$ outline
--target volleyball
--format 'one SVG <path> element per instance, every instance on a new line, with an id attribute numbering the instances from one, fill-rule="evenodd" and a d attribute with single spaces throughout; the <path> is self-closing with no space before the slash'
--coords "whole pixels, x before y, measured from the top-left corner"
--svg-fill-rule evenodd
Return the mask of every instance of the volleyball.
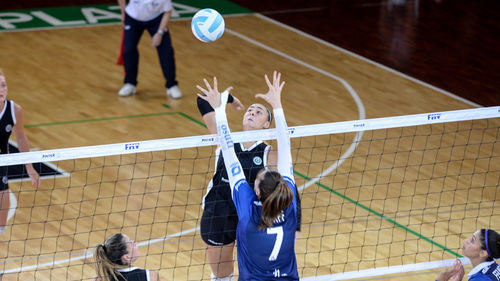
<path id="1" fill-rule="evenodd" d="M 203 42 L 211 42 L 215 41 L 221 37 L 225 29 L 225 25 L 224 20 L 220 13 L 213 9 L 207 8 L 198 11 L 193 17 L 191 23 L 191 28 L 194 35 L 197 39 Z"/>

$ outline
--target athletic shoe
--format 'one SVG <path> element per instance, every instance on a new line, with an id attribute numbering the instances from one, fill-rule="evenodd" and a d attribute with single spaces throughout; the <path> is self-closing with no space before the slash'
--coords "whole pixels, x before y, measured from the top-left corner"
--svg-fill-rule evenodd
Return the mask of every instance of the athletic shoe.
<path id="1" fill-rule="evenodd" d="M 182 93 L 178 87 L 179 86 L 175 85 L 167 89 L 167 96 L 172 98 L 177 99 L 182 97 Z"/>
<path id="2" fill-rule="evenodd" d="M 118 93 L 118 95 L 124 97 L 132 95 L 136 93 L 136 86 L 132 84 L 128 83 L 126 83 L 120 90 Z"/>

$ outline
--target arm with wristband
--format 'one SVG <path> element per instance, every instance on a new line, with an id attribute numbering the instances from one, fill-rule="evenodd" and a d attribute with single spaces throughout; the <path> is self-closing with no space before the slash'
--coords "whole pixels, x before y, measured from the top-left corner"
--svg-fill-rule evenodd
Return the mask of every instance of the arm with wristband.
<path id="1" fill-rule="evenodd" d="M 238 182 L 245 180 L 245 178 L 242 167 L 236 155 L 234 148 L 234 143 L 232 139 L 227 121 L 227 117 L 225 111 L 225 107 L 231 87 L 225 90 L 222 94 L 218 92 L 216 78 L 214 77 L 213 89 L 205 78 L 204 80 L 207 90 L 197 85 L 197 88 L 205 95 L 198 94 L 198 98 L 203 100 L 209 104 L 213 110 L 215 117 L 217 134 L 218 134 L 219 143 L 224 159 L 225 166 L 228 173 L 231 189 L 232 191 Z"/>
<path id="2" fill-rule="evenodd" d="M 152 41 L 152 45 L 153 47 L 157 47 L 161 44 L 163 37 L 163 36 L 168 30 L 168 24 L 170 20 L 171 16 L 172 10 L 167 10 L 169 11 L 164 11 L 160 24 L 157 31 L 153 36 Z"/>
<path id="3" fill-rule="evenodd" d="M 217 134 L 217 129 L 214 109 L 207 100 L 204 99 L 198 95 L 197 100 L 197 105 L 204 122 L 208 129 L 211 134 Z M 239 99 L 235 97 L 228 93 L 227 103 L 231 103 L 230 104 L 234 110 L 243 110 L 244 108 L 243 104 L 239 100 Z"/>

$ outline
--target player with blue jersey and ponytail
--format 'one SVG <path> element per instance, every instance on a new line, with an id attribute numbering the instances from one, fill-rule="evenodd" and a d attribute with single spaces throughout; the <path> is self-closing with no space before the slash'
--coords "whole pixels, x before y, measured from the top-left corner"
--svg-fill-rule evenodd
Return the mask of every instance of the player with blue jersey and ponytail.
<path id="1" fill-rule="evenodd" d="M 216 77 L 212 86 L 205 80 L 206 89 L 200 86 L 196 86 L 203 94 L 197 96 L 207 101 L 215 109 L 218 137 L 229 179 L 233 199 L 239 218 L 236 237 L 239 274 L 239 280 L 299 280 L 294 247 L 297 222 L 297 197 L 293 173 L 289 134 L 281 103 L 281 92 L 285 83 L 280 81 L 281 74 L 274 71 L 272 84 L 266 74 L 265 78 L 270 90 L 265 94 L 257 94 L 256 97 L 263 99 L 272 106 L 275 117 L 278 148 L 278 171 L 264 170 L 258 173 L 253 190 L 246 179 L 241 165 L 236 155 L 233 142 L 228 125 L 225 110 L 229 88 L 221 94 L 218 90 Z"/>

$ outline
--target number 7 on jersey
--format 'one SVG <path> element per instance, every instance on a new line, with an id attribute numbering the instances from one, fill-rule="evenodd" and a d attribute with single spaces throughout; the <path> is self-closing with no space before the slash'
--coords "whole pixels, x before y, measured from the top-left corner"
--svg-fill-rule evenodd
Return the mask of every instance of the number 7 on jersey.
<path id="1" fill-rule="evenodd" d="M 281 226 L 277 227 L 273 227 L 267 228 L 267 234 L 276 234 L 276 240 L 272 251 L 270 256 L 269 257 L 269 261 L 275 261 L 280 251 L 281 246 L 283 241 L 283 227 Z"/>

